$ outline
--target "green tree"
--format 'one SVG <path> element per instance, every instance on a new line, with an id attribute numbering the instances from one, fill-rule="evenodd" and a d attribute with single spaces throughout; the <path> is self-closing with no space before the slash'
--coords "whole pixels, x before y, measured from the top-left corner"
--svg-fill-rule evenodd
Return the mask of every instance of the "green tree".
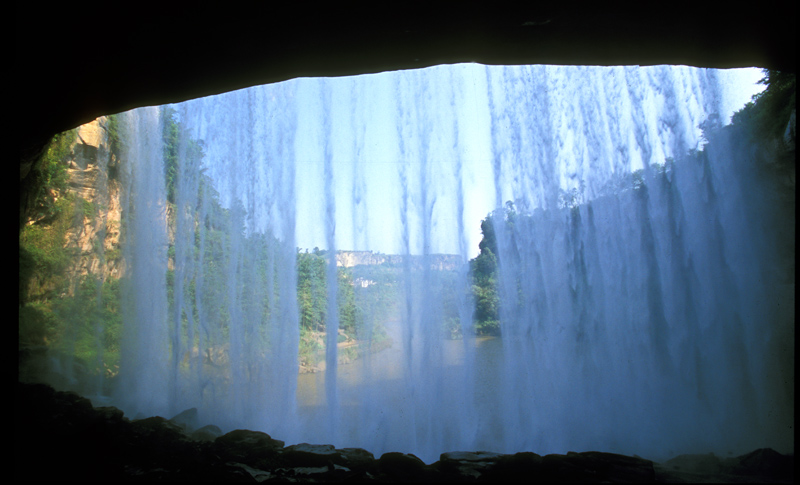
<path id="1" fill-rule="evenodd" d="M 498 335 L 500 330 L 499 321 L 499 297 L 497 287 L 497 278 L 498 264 L 496 255 L 497 249 L 497 242 L 495 230 L 495 218 L 498 213 L 492 213 L 480 223 L 483 237 L 479 244 L 480 254 L 470 261 L 470 274 L 472 281 L 472 291 L 475 304 L 474 318 L 476 333 L 480 335 Z"/>
<path id="2" fill-rule="evenodd" d="M 327 318 L 327 259 L 324 252 L 315 249 L 315 253 L 297 252 L 297 269 L 298 273 L 297 292 L 301 326 L 302 329 L 320 332 L 325 331 Z M 362 317 L 362 311 L 356 304 L 352 273 L 345 268 L 337 268 L 337 279 L 338 283 L 337 294 L 339 325 L 348 335 L 355 336 L 361 323 Z"/>
<path id="3" fill-rule="evenodd" d="M 792 112 L 796 107 L 796 74 L 771 70 L 764 70 L 764 76 L 758 83 L 765 85 L 765 90 L 753 96 L 753 100 L 732 116 L 732 124 L 747 128 L 752 139 L 757 140 L 781 139 Z"/>
<path id="4" fill-rule="evenodd" d="M 301 329 L 316 331 L 323 331 L 327 312 L 326 271 L 326 260 L 316 251 L 313 253 L 299 252 L 297 256 L 297 293 L 300 316 Z"/>
<path id="5" fill-rule="evenodd" d="M 70 130 L 54 136 L 33 176 L 35 180 L 35 194 L 32 205 L 28 213 L 28 221 L 20 221 L 20 225 L 32 221 L 37 224 L 50 223 L 63 212 L 64 205 L 56 203 L 59 199 L 68 195 L 68 160 L 74 142 L 77 136 L 77 130 Z"/>
<path id="6" fill-rule="evenodd" d="M 178 175 L 179 153 L 180 125 L 176 119 L 176 111 L 172 108 L 168 107 L 164 107 L 161 112 L 162 122 L 162 132 L 164 156 L 164 166 L 165 184 L 167 195 L 167 200 L 173 204 L 175 201 L 175 193 Z"/>

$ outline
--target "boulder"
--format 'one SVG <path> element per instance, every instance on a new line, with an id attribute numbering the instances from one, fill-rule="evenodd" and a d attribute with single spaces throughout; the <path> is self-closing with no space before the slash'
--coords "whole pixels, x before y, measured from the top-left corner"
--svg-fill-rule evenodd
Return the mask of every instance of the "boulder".
<path id="1" fill-rule="evenodd" d="M 223 435 L 222 430 L 218 427 L 214 425 L 207 425 L 194 431 L 188 436 L 192 439 L 198 441 L 212 442 L 217 438 Z"/>
<path id="2" fill-rule="evenodd" d="M 683 454 L 675 457 L 665 462 L 664 465 L 675 470 L 692 473 L 709 474 L 716 474 L 720 473 L 721 467 L 721 461 L 712 453 L 707 454 Z"/>
<path id="3" fill-rule="evenodd" d="M 565 460 L 574 469 L 581 470 L 577 475 L 588 480 L 619 482 L 654 482 L 655 476 L 653 462 L 642 458 L 611 453 L 597 452 L 587 452 L 579 453 L 569 452 Z"/>
<path id="4" fill-rule="evenodd" d="M 421 459 L 414 455 L 397 452 L 387 452 L 382 455 L 378 461 L 378 466 L 380 475 L 386 477 L 393 477 L 402 480 L 423 480 L 430 472 L 429 468 Z"/>
<path id="5" fill-rule="evenodd" d="M 441 472 L 449 476 L 453 476 L 468 477 L 478 479 L 494 466 L 504 455 L 497 453 L 482 451 L 476 452 L 449 452 L 441 454 L 438 467 Z"/>
<path id="6" fill-rule="evenodd" d="M 762 448 L 740 456 L 723 461 L 722 466 L 726 473 L 742 476 L 755 477 L 773 477 L 777 480 L 786 480 L 793 481 L 794 469 L 793 455 L 783 455 L 769 448 Z"/>
<path id="7" fill-rule="evenodd" d="M 353 470 L 373 473 L 377 473 L 377 462 L 373 454 L 366 450 L 359 448 L 344 448 L 338 450 L 342 460 L 342 465 Z"/>
<path id="8" fill-rule="evenodd" d="M 213 441 L 212 448 L 223 460 L 241 463 L 260 469 L 269 469 L 277 464 L 276 459 L 278 455 L 283 449 L 285 442 L 273 439 L 268 433 L 239 429 L 220 436 Z"/>
<path id="9" fill-rule="evenodd" d="M 186 421 L 196 413 L 191 410 L 168 420 L 160 416 L 129 421 L 119 409 L 112 407 L 93 408 L 88 400 L 74 393 L 55 391 L 47 386 L 20 384 L 18 388 L 15 452 L 16 478 L 20 480 L 51 481 L 187 481 L 252 482 L 273 481 L 407 482 L 412 481 L 435 482 L 541 483 L 564 482 L 596 483 L 601 482 L 793 482 L 793 455 L 783 455 L 771 449 L 761 449 L 736 457 L 722 460 L 713 455 L 680 455 L 660 465 L 638 457 L 599 452 L 540 455 L 528 451 L 511 455 L 480 451 L 462 451 L 443 453 L 435 464 L 427 465 L 415 455 L 396 452 L 385 453 L 377 460 L 368 450 L 302 443 L 285 447 L 283 442 L 259 431 L 237 430 L 224 434 L 217 426 L 209 425 L 186 434 Z"/>
<path id="10" fill-rule="evenodd" d="M 298 467 L 302 466 L 309 467 L 326 467 L 331 466 L 335 463 L 342 464 L 343 460 L 341 456 L 333 445 L 318 445 L 305 443 L 301 443 L 285 447 L 281 456 L 281 463 L 289 467 Z"/>
<path id="11" fill-rule="evenodd" d="M 768 448 L 754 450 L 749 453 L 735 457 L 723 459 L 716 457 L 713 453 L 705 454 L 682 454 L 655 466 L 657 475 L 656 479 L 660 482 L 715 482 L 738 483 L 746 482 L 755 483 L 794 483 L 794 464 L 793 455 L 784 455 Z"/>
<path id="12" fill-rule="evenodd" d="M 197 408 L 191 408 L 179 413 L 168 421 L 180 427 L 184 432 L 189 433 L 200 427 L 198 417 L 198 412 Z"/>

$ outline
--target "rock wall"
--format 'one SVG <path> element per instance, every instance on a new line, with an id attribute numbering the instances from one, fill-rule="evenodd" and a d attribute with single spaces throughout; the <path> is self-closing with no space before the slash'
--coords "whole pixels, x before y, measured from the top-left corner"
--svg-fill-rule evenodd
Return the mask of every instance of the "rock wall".
<path id="1" fill-rule="evenodd" d="M 125 273 L 124 262 L 121 256 L 122 225 L 121 184 L 117 177 L 119 161 L 109 148 L 107 132 L 107 119 L 103 117 L 78 128 L 77 138 L 72 150 L 72 156 L 68 162 L 69 190 L 76 200 L 73 224 L 67 232 L 65 246 L 75 250 L 76 255 L 68 271 L 69 278 L 91 274 L 103 278 L 119 278 Z"/>

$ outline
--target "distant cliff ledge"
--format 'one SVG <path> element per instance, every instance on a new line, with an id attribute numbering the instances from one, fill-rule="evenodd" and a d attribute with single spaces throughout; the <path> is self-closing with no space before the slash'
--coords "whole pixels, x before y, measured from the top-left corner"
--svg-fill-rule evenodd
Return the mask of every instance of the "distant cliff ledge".
<path id="1" fill-rule="evenodd" d="M 337 261 L 337 266 L 348 268 L 361 265 L 379 265 L 384 264 L 401 266 L 404 262 L 405 255 L 390 255 L 368 251 L 338 251 L 336 259 Z M 412 268 L 419 269 L 427 260 L 430 265 L 430 269 L 437 270 L 457 270 L 464 262 L 460 255 L 446 254 L 431 254 L 429 255 L 410 255 Z"/>

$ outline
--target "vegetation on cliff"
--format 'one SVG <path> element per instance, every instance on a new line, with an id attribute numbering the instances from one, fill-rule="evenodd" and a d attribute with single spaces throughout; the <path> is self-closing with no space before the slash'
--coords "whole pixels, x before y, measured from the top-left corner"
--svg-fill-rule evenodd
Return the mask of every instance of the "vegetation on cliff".
<path id="1" fill-rule="evenodd" d="M 70 189 L 68 166 L 75 161 L 75 130 L 55 137 L 43 161 L 43 179 L 30 220 L 20 229 L 19 312 L 19 347 L 23 361 L 35 353 L 47 352 L 51 362 L 60 362 L 59 378 L 115 376 L 119 367 L 124 308 L 122 300 L 126 277 L 103 277 L 104 262 L 124 257 L 121 248 L 105 253 L 103 241 L 93 241 L 94 257 L 99 259 L 101 268 L 76 273 L 77 261 L 86 256 L 68 235 L 94 223 L 99 214 L 96 201 L 87 201 Z M 246 255 L 251 264 L 232 265 L 231 234 L 245 235 L 243 207 L 224 208 L 212 183 L 200 167 L 204 154 L 203 142 L 186 137 L 175 110 L 167 107 L 161 113 L 165 189 L 169 230 L 168 264 L 165 275 L 168 307 L 165 325 L 174 329 L 185 351 L 202 346 L 224 347 L 232 319 L 250 319 L 255 322 L 271 322 L 284 317 L 275 312 L 280 296 L 276 260 L 281 243 L 270 236 L 252 233 L 244 237 L 238 258 Z M 300 320 L 300 361 L 310 367 L 320 362 L 327 320 L 326 257 L 324 251 L 296 252 L 298 301 Z M 340 342 L 366 338 L 385 343 L 386 337 L 382 327 L 391 293 L 386 285 L 356 287 L 352 269 L 337 268 Z M 123 116 L 114 114 L 104 122 L 109 150 L 117 161 L 127 152 Z M 193 248 L 176 255 L 175 237 L 187 237 L 194 241 Z M 179 185 L 191 182 L 196 184 L 193 196 L 178 197 Z M 126 172 L 116 163 L 109 165 L 115 178 Z M 190 219 L 178 235 L 178 217 Z M 41 371 L 22 364 L 21 373 Z M 124 238 L 126 218 L 123 210 L 121 230 Z M 350 358 L 356 357 L 356 348 L 346 350 Z M 231 268 L 238 268 L 235 275 L 229 274 Z M 184 159 L 180 172 L 178 158 Z M 369 278 L 380 279 L 375 272 Z"/>
<path id="2" fill-rule="evenodd" d="M 74 240 L 84 233 L 86 224 L 91 226 L 98 213 L 97 201 L 88 201 L 70 188 L 69 165 L 74 164 L 77 129 L 55 136 L 41 161 L 40 176 L 42 185 L 38 187 L 35 203 L 19 233 L 19 275 L 18 342 L 21 353 L 36 353 L 46 349 L 55 362 L 64 357 L 70 362 L 66 377 L 71 378 L 75 367 L 80 372 L 93 375 L 112 374 L 117 363 L 119 334 L 121 327 L 118 280 L 103 278 L 102 269 L 97 274 L 85 273 L 78 262 L 84 257 L 83 251 Z M 105 261 L 118 256 L 102 254 L 103 241 L 93 241 L 94 251 L 100 253 L 101 267 Z"/>
<path id="3" fill-rule="evenodd" d="M 80 273 L 68 270 L 81 255 L 80 250 L 67 242 L 67 234 L 98 216 L 97 202 L 85 200 L 70 190 L 68 169 L 76 138 L 75 130 L 55 136 L 40 167 L 40 185 L 19 236 L 19 349 L 45 349 L 53 355 L 62 356 L 86 374 L 114 376 L 119 360 L 122 320 L 122 282 L 96 272 Z M 186 336 L 187 349 L 198 345 L 202 339 L 225 340 L 231 320 L 231 294 L 240 299 L 242 311 L 255 321 L 269 321 L 274 315 L 275 301 L 258 292 L 275 286 L 277 268 L 269 263 L 280 243 L 267 235 L 247 235 L 242 251 L 260 263 L 232 277 L 224 272 L 230 265 L 230 234 L 244 234 L 244 208 L 225 208 L 200 166 L 205 152 L 202 142 L 184 137 L 176 112 L 168 107 L 162 111 L 164 174 L 171 238 L 175 237 L 178 214 L 191 213 L 192 254 L 176 255 L 174 240 L 170 240 L 169 265 L 166 275 L 170 323 Z M 765 90 L 733 116 L 732 124 L 725 127 L 709 122 L 702 126 L 709 145 L 686 156 L 701 161 L 715 143 L 731 143 L 736 157 L 748 154 L 756 160 L 755 176 L 772 177 L 774 214 L 769 227 L 781 227 L 782 221 L 792 221 L 795 184 L 794 132 L 786 129 L 795 113 L 795 75 L 765 70 Z M 530 215 L 519 212 L 511 202 L 488 215 L 481 223 L 480 254 L 469 263 L 470 293 L 466 299 L 456 284 L 457 271 L 436 271 L 430 282 L 442 296 L 437 315 L 446 334 L 457 337 L 463 329 L 459 309 L 465 300 L 474 302 L 473 326 L 477 335 L 499 335 L 501 331 L 501 301 L 499 290 L 498 238 L 512 238 L 514 224 L 529 223 Z M 389 263 L 337 269 L 339 343 L 386 342 L 385 322 L 400 315 L 399 302 L 404 300 L 401 266 Z M 296 290 L 300 331 L 300 363 L 312 367 L 321 360 L 328 317 L 327 254 L 317 249 L 312 252 L 296 250 L 297 285 Z M 111 156 L 118 160 L 126 144 L 119 116 L 110 116 L 105 124 Z M 180 155 L 198 187 L 189 207 L 178 198 Z M 776 237 L 776 248 L 793 269 L 794 259 L 793 237 Z M 104 251 L 100 241 L 95 248 L 101 264 L 122 259 L 121 250 Z M 617 188 L 639 188 L 645 182 L 641 171 L 620 180 Z M 175 272 L 178 258 L 187 258 L 199 265 L 192 274 Z M 582 202 L 578 194 L 564 194 L 561 210 L 572 211 Z M 674 161 L 667 160 L 650 172 L 656 176 L 664 176 Z M 119 162 L 109 166 L 109 179 L 117 179 Z M 793 271 L 787 271 L 785 277 L 793 281 Z"/>
<path id="4" fill-rule="evenodd" d="M 747 129 L 749 135 L 748 140 L 758 143 L 771 142 L 776 139 L 783 138 L 792 113 L 796 108 L 796 74 L 764 69 L 764 76 L 758 83 L 765 85 L 765 89 L 753 97 L 752 101 L 732 116 L 732 126 Z"/>
<path id="5" fill-rule="evenodd" d="M 752 101 L 734 114 L 730 125 L 721 126 L 718 117 L 712 116 L 700 126 L 707 144 L 699 150 L 692 150 L 679 161 L 669 159 L 650 168 L 651 181 L 667 182 L 667 173 L 675 163 L 708 163 L 709 150 L 719 150 L 737 161 L 731 165 L 749 171 L 749 176 L 761 179 L 765 187 L 772 187 L 772 192 L 761 196 L 763 200 L 750 200 L 751 203 L 767 204 L 772 208 L 770 221 L 760 221 L 773 232 L 783 233 L 794 229 L 795 173 L 796 168 L 794 123 L 796 96 L 796 74 L 765 70 L 761 82 L 767 88 L 753 97 Z M 499 293 L 499 268 L 504 262 L 498 260 L 498 238 L 502 238 L 510 248 L 515 249 L 514 226 L 520 224 L 535 225 L 533 215 L 518 212 L 513 202 L 508 201 L 505 206 L 492 212 L 481 223 L 482 237 L 479 255 L 470 261 L 472 292 L 475 303 L 474 321 L 477 334 L 500 335 L 502 310 L 514 315 L 514 309 L 502 309 Z M 783 278 L 793 281 L 794 255 L 794 236 L 787 234 L 775 234 L 773 245 L 785 262 L 784 269 L 777 269 Z M 609 190 L 614 194 L 632 190 L 637 192 L 646 187 L 646 175 L 643 169 L 616 179 Z M 561 194 L 559 209 L 569 217 L 578 215 L 578 207 L 585 203 L 578 191 Z M 510 284 L 519 287 L 520 275 Z M 510 267 L 515 267 L 514 262 L 505 262 Z"/>

